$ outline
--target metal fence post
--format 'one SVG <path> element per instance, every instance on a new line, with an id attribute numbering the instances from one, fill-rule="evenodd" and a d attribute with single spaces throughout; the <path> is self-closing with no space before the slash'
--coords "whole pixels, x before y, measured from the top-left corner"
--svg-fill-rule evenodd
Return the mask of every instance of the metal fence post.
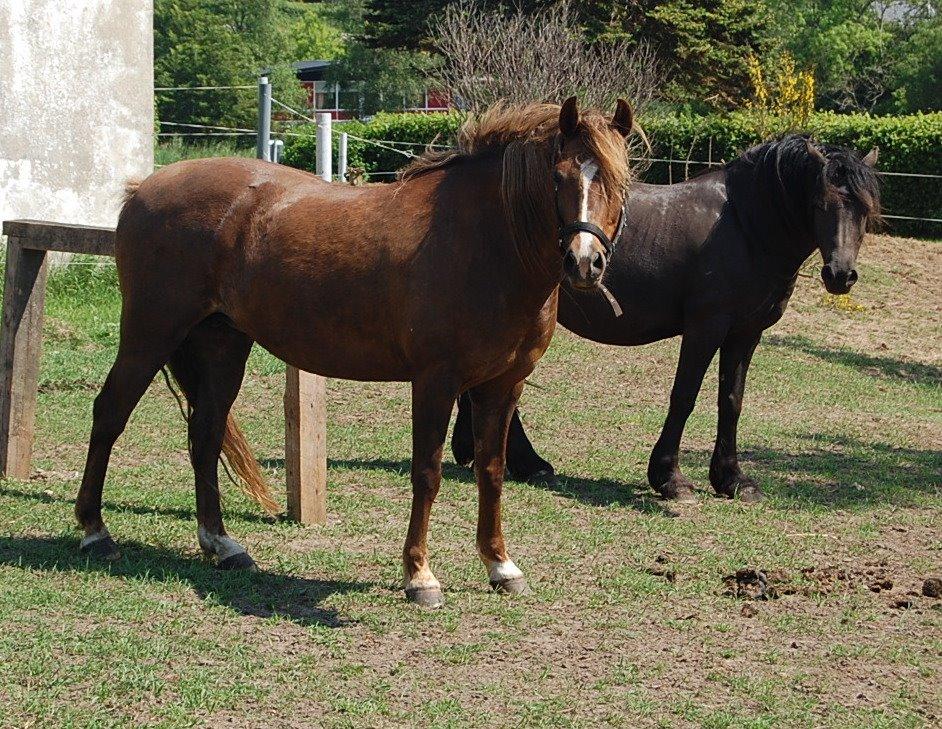
<path id="1" fill-rule="evenodd" d="M 339 137 L 338 156 L 338 177 L 340 181 L 345 182 L 347 181 L 347 170 L 348 136 L 346 132 L 342 132 Z"/>
<path id="2" fill-rule="evenodd" d="M 258 159 L 270 161 L 271 157 L 270 145 L 271 125 L 272 88 L 267 76 L 259 77 L 257 144 L 256 155 Z"/>
<path id="3" fill-rule="evenodd" d="M 274 139 L 269 141 L 270 149 L 270 161 L 280 164 L 283 155 L 284 145 L 283 140 L 276 140 Z"/>
<path id="4" fill-rule="evenodd" d="M 321 112 L 316 114 L 316 174 L 328 182 L 332 182 L 332 119 L 330 113 Z"/>

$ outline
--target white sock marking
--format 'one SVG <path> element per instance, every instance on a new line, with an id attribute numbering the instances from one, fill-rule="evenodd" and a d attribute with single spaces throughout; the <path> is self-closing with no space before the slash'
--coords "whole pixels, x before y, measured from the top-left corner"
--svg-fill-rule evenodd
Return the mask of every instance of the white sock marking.
<path id="1" fill-rule="evenodd" d="M 100 540 L 110 537 L 107 527 L 104 527 L 100 530 L 88 535 L 81 540 L 80 545 L 80 550 Z"/>
<path id="2" fill-rule="evenodd" d="M 199 526 L 198 531 L 198 540 L 201 547 L 205 551 L 216 555 L 220 562 L 232 556 L 247 552 L 247 550 L 239 543 L 226 535 L 210 534 L 203 526 Z"/>
<path id="3" fill-rule="evenodd" d="M 491 582 L 502 582 L 511 579 L 520 578 L 524 577 L 522 571 L 515 565 L 513 561 L 508 559 L 502 562 L 496 561 L 488 563 L 488 577 Z"/>

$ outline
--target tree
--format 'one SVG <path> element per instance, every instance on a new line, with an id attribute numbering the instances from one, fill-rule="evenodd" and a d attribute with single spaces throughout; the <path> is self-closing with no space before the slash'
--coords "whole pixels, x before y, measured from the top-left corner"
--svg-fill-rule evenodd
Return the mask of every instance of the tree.
<path id="1" fill-rule="evenodd" d="M 490 11 L 468 0 L 450 6 L 431 23 L 431 43 L 442 56 L 442 62 L 433 69 L 433 77 L 439 85 L 453 92 L 463 107 L 471 111 L 479 111 L 500 100 L 514 103 L 532 101 L 558 101 L 574 94 L 581 96 L 584 102 L 600 108 L 613 108 L 617 98 L 626 97 L 640 113 L 655 96 L 663 80 L 658 64 L 648 47 L 623 40 L 610 43 L 589 43 L 570 2 L 560 2 L 539 12 L 525 13 L 521 10 L 509 14 L 499 9 Z"/>
<path id="2" fill-rule="evenodd" d="M 234 86 L 253 85 L 262 69 L 275 69 L 280 82 L 278 89 L 284 98 L 294 98 L 298 84 L 284 66 L 291 58 L 291 47 L 283 14 L 286 8 L 282 0 L 154 0 L 155 85 L 159 87 Z M 158 118 L 163 121 L 224 126 L 253 126 L 256 113 L 255 91 L 220 90 L 159 92 L 155 96 Z"/>

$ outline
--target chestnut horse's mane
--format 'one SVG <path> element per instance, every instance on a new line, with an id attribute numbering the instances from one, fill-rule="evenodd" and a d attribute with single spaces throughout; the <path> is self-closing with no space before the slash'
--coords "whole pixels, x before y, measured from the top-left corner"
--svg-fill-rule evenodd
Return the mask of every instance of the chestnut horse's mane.
<path id="1" fill-rule="evenodd" d="M 440 151 L 429 150 L 410 163 L 400 174 L 400 179 L 406 181 L 453 165 L 459 162 L 488 155 L 502 155 L 501 197 L 516 240 L 524 241 L 542 231 L 553 222 L 551 212 L 555 204 L 552 181 L 552 166 L 559 135 L 560 105 L 544 103 L 513 105 L 498 103 L 478 116 L 470 116 L 459 130 L 455 147 Z M 611 200 L 624 192 L 631 179 L 627 151 L 622 135 L 612 128 L 610 118 L 595 110 L 582 110 L 577 131 L 583 144 L 598 164 L 597 178 Z"/>

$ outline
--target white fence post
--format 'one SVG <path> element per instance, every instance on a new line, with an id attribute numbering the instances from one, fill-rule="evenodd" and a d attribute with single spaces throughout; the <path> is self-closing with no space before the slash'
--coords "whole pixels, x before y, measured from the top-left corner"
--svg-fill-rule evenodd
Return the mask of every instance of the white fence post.
<path id="1" fill-rule="evenodd" d="M 332 182 L 332 131 L 331 127 L 332 121 L 330 113 L 316 113 L 316 174 L 328 182 Z"/>
<path id="2" fill-rule="evenodd" d="M 338 177 L 341 182 L 347 182 L 347 164 L 348 142 L 348 136 L 346 132 L 340 133 L 338 151 Z"/>
<path id="3" fill-rule="evenodd" d="M 267 76 L 261 76 L 259 80 L 257 142 L 256 155 L 258 159 L 270 161 L 271 157 L 270 143 L 271 123 L 272 88 Z"/>

